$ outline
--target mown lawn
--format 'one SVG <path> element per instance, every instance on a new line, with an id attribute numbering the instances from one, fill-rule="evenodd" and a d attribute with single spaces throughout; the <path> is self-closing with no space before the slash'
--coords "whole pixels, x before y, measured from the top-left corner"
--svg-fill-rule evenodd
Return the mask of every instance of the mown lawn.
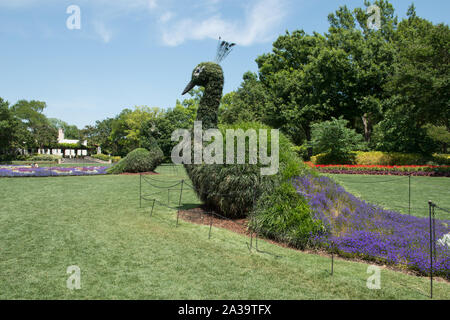
<path id="1" fill-rule="evenodd" d="M 391 176 L 361 175 L 329 174 L 333 179 L 344 187 L 349 192 L 371 203 L 379 205 L 387 209 L 394 210 L 405 214 L 409 213 L 408 205 L 409 191 L 409 186 L 408 176 Z M 411 176 L 411 214 L 420 217 L 428 217 L 429 213 L 428 208 L 428 201 L 431 200 L 440 207 L 450 210 L 450 178 L 444 177 L 419 177 Z M 446 214 L 442 211 L 436 210 L 437 218 L 450 219 L 450 214 Z"/>
<path id="2" fill-rule="evenodd" d="M 213 228 L 212 238 L 208 240 L 209 227 L 196 225 L 181 221 L 179 227 L 175 229 L 176 211 L 157 206 L 152 218 L 148 217 L 151 203 L 144 203 L 145 208 L 139 209 L 139 176 L 87 176 L 82 177 L 16 178 L 0 178 L 0 299 L 428 299 L 429 278 L 413 276 L 383 268 L 381 274 L 381 290 L 369 290 L 366 285 L 368 264 L 335 259 L 334 276 L 330 275 L 330 258 L 283 248 L 263 241 L 259 241 L 260 249 L 282 256 L 277 258 L 272 255 L 247 251 L 247 238 L 223 229 Z M 69 276 L 66 271 L 72 264 L 81 268 L 81 290 L 67 290 L 66 283 Z M 161 175 L 153 177 L 167 184 L 173 179 L 185 177 L 183 169 L 173 170 L 160 166 Z M 450 299 L 450 283 L 438 282 L 434 289 L 435 298 Z M 185 192 L 184 202 L 191 205 L 198 204 L 194 194 Z M 144 183 L 145 193 L 157 192 L 157 188 Z M 159 200 L 167 202 L 167 191 L 162 189 Z M 172 200 L 177 198 L 176 190 L 171 192 Z"/>

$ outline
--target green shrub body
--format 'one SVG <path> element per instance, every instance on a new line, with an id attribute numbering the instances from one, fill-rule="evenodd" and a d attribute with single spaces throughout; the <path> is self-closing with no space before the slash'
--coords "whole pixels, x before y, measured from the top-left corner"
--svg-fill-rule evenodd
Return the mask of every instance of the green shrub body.
<path id="1" fill-rule="evenodd" d="M 130 173 L 134 173 L 154 171 L 155 168 L 162 162 L 163 156 L 162 151 L 157 149 L 152 151 L 147 150 L 142 148 L 138 148 L 129 153 L 126 157 L 121 160 L 115 165 L 106 171 L 111 174 Z"/>
<path id="2" fill-rule="evenodd" d="M 260 234 L 273 239 L 287 243 L 298 248 L 305 248 L 309 243 L 312 235 L 325 232 L 325 228 L 321 221 L 312 218 L 309 205 L 306 202 L 297 192 L 293 185 L 289 182 L 284 182 L 272 192 L 263 195 L 255 208 L 249 227 Z"/>
<path id="3" fill-rule="evenodd" d="M 201 200 L 208 206 L 229 218 L 242 217 L 249 214 L 254 204 L 263 194 L 272 192 L 277 186 L 291 178 L 302 174 L 305 170 L 309 170 L 297 156 L 292 149 L 292 145 L 288 139 L 282 134 L 280 134 L 279 157 L 279 169 L 278 174 L 271 176 L 261 176 L 261 164 L 254 165 L 248 163 L 248 138 L 246 142 L 246 164 L 242 164 L 186 165 L 187 172 Z M 255 130 L 256 134 L 259 135 L 259 129 L 266 129 L 268 133 L 268 151 L 270 155 L 270 142 L 270 127 L 254 122 L 248 123 L 240 123 L 232 125 L 221 125 L 218 129 L 222 133 L 224 144 L 223 154 L 225 155 L 227 142 L 226 137 L 226 129 L 242 129 L 244 132 L 250 129 Z"/>

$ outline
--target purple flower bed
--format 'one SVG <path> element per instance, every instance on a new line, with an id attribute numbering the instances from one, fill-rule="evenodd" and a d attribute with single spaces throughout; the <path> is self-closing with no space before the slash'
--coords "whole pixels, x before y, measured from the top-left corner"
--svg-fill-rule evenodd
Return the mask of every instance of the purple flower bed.
<path id="1" fill-rule="evenodd" d="M 36 177 L 59 176 L 73 176 L 96 175 L 102 175 L 106 173 L 107 166 L 101 167 L 41 167 L 35 168 L 28 166 L 13 166 L 0 166 L 0 177 Z"/>
<path id="2" fill-rule="evenodd" d="M 322 220 L 327 229 L 327 234 L 316 236 L 313 241 L 318 245 L 328 248 L 332 247 L 339 253 L 345 256 L 353 256 L 381 261 L 386 263 L 409 268 L 426 274 L 430 271 L 429 224 L 429 219 L 405 215 L 377 207 L 357 198 L 327 177 L 317 177 L 305 176 L 294 179 L 294 185 L 299 193 L 307 199 L 316 219 Z M 450 277 L 450 248 L 444 244 L 436 243 L 436 258 L 433 262 L 433 269 L 436 273 L 448 278 Z M 450 233 L 450 220 L 440 220 L 436 219 L 436 240 L 442 239 L 445 234 Z"/>

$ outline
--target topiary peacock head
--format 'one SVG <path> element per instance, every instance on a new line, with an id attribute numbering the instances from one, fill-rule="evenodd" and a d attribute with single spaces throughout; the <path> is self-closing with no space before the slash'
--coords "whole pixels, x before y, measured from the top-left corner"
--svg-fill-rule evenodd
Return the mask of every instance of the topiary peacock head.
<path id="1" fill-rule="evenodd" d="M 193 71 L 191 80 L 182 93 L 183 95 L 189 92 L 196 86 L 201 86 L 205 88 L 204 92 L 197 111 L 197 121 L 202 121 L 204 129 L 217 128 L 218 116 L 217 116 L 223 90 L 224 82 L 223 70 L 219 64 L 212 62 L 202 62 Z"/>
<path id="2" fill-rule="evenodd" d="M 204 93 L 199 105 L 197 112 L 197 121 L 202 121 L 203 127 L 205 129 L 216 128 L 218 120 L 218 111 L 222 95 L 224 80 L 223 71 L 219 63 L 229 55 L 235 45 L 236 44 L 223 41 L 219 37 L 219 40 L 215 62 L 205 62 L 201 63 L 193 70 L 191 80 L 182 93 L 183 95 L 189 92 L 196 86 L 201 86 L 205 88 Z"/>
<path id="3" fill-rule="evenodd" d="M 191 80 L 187 86 L 184 90 L 182 94 L 183 95 L 187 93 L 192 90 L 196 86 L 202 86 L 206 88 L 208 86 L 214 85 L 218 87 L 223 86 L 224 80 L 223 75 L 223 71 L 220 65 L 216 63 L 212 62 L 201 62 L 193 71 Z"/>

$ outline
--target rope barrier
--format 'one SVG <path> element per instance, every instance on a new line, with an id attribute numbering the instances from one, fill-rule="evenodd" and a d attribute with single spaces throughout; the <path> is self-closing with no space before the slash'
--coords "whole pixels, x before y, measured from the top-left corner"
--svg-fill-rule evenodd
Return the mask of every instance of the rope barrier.
<path id="1" fill-rule="evenodd" d="M 436 205 L 435 204 L 435 208 L 439 209 L 445 212 L 445 213 L 450 214 L 450 210 L 442 208 Z"/>
<path id="2" fill-rule="evenodd" d="M 346 183 L 353 184 L 371 184 L 384 183 L 397 181 L 400 179 L 391 179 L 393 180 L 377 181 L 366 182 L 362 181 L 345 181 L 342 183 L 348 184 Z M 410 177 L 408 176 L 401 176 L 404 177 Z"/>
<path id="3" fill-rule="evenodd" d="M 168 200 L 166 204 L 154 197 L 157 195 L 162 195 L 165 191 L 161 191 L 142 195 L 142 190 L 140 187 L 140 199 L 153 202 L 151 216 L 152 216 L 155 204 L 173 210 L 178 211 L 177 216 L 177 228 L 180 212 L 182 209 L 182 198 L 184 185 L 191 190 L 195 191 L 199 195 L 209 195 L 212 197 L 234 197 L 243 193 L 241 192 L 220 193 L 212 194 L 206 191 L 201 192 L 192 184 L 183 180 L 177 180 L 169 186 L 158 186 L 150 182 L 151 181 L 162 183 L 168 183 L 168 181 L 162 181 L 158 179 L 143 177 L 141 176 L 148 185 L 160 189 L 166 189 L 168 192 Z M 252 253 L 253 245 L 253 238 L 255 238 L 255 247 L 256 252 L 271 255 L 277 258 L 282 256 L 266 251 L 260 250 L 258 246 L 258 238 L 261 230 L 256 226 L 251 227 L 246 224 L 238 222 L 230 218 L 213 211 L 204 211 L 202 210 L 198 212 L 192 211 L 200 215 L 203 225 L 203 215 L 210 215 L 208 239 L 210 239 L 212 234 L 212 229 L 214 221 L 214 217 L 227 221 L 231 221 L 235 225 L 245 228 L 250 232 L 250 243 L 246 242 L 248 250 Z M 431 248 L 430 255 L 431 260 L 430 265 L 431 289 L 431 298 L 432 296 L 433 274 L 432 257 L 433 253 L 436 254 L 434 209 L 438 209 L 450 215 L 450 210 L 438 206 L 430 202 L 430 244 Z M 180 191 L 178 206 L 170 206 L 170 191 Z M 280 233 L 276 234 L 270 234 L 268 238 L 272 238 L 282 241 L 290 242 L 290 235 L 286 233 Z M 339 253 L 332 243 L 331 260 L 331 276 L 334 272 L 334 256 Z M 389 180 L 365 182 L 349 182 L 357 184 L 370 184 L 391 182 L 395 181 L 399 181 L 399 178 Z M 389 206 L 392 208 L 399 208 L 411 210 L 426 210 L 429 208 L 421 207 L 413 208 L 410 204 L 408 207 L 404 206 Z M 254 195 L 253 202 L 253 206 L 255 203 L 256 195 Z M 409 194 L 409 201 L 411 201 L 411 191 Z M 412 176 L 404 176 L 410 180 Z M 179 184 L 181 187 L 175 189 Z M 412 186 L 409 183 L 409 188 Z M 436 261 L 436 256 L 433 260 Z"/>

